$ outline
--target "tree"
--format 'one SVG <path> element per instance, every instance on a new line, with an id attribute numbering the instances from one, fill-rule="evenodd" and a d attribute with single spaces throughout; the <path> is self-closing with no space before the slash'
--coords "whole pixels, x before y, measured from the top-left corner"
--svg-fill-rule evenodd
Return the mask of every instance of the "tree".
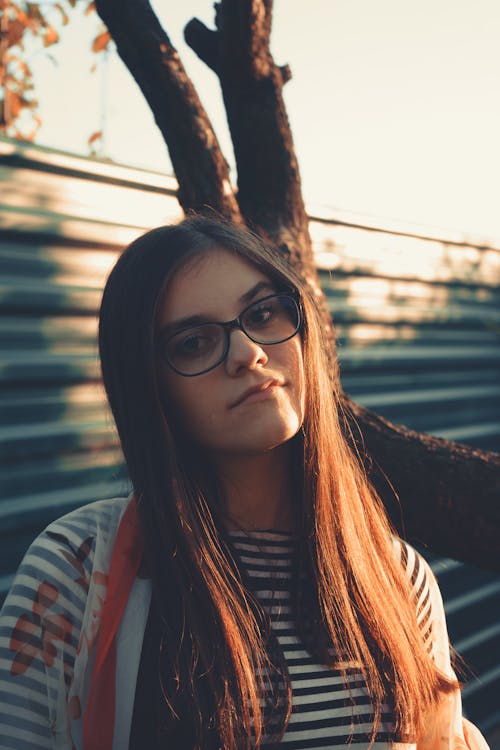
<path id="1" fill-rule="evenodd" d="M 288 67 L 276 65 L 269 49 L 273 0 L 222 0 L 215 5 L 215 29 L 210 29 L 194 18 L 185 27 L 185 40 L 203 62 L 212 69 L 220 81 L 237 167 L 237 192 L 230 186 L 228 166 L 208 117 L 176 51 L 147 0 L 95 0 L 97 11 L 114 41 L 119 54 L 145 96 L 166 143 L 179 186 L 178 197 L 184 212 L 213 209 L 236 222 L 247 224 L 278 245 L 309 284 L 320 303 L 325 329 L 331 344 L 331 366 L 337 369 L 334 332 L 315 268 L 296 155 L 282 95 L 283 87 L 292 75 Z M 412 541 L 422 541 L 440 553 L 500 570 L 500 456 L 421 434 L 394 425 L 343 396 L 344 425 L 347 437 L 360 454 L 398 529 Z"/>
<path id="2" fill-rule="evenodd" d="M 23 140 L 33 141 L 42 122 L 37 110 L 38 104 L 35 94 L 30 57 L 39 52 L 40 47 L 45 50 L 59 41 L 58 27 L 69 24 L 71 10 L 78 4 L 83 5 L 86 15 L 94 11 L 94 0 L 62 0 L 58 2 L 29 2 L 25 0 L 0 0 L 0 92 L 0 133 Z M 98 53 L 106 49 L 110 40 L 110 35 L 106 28 L 101 28 L 92 42 L 92 51 Z M 93 133 L 89 139 L 89 146 L 99 139 L 100 133 Z"/>

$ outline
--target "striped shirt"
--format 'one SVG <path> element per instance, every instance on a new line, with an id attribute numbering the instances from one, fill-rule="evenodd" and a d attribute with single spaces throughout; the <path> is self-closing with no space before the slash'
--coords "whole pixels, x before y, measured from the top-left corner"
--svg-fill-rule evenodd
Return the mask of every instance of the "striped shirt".
<path id="1" fill-rule="evenodd" d="M 281 744 L 289 750 L 307 750 L 311 748 L 330 748 L 350 743 L 353 748 L 367 748 L 373 727 L 373 710 L 363 675 L 356 667 L 347 668 L 346 675 L 316 662 L 304 646 L 292 619 L 291 606 L 292 584 L 292 562 L 297 542 L 292 533 L 269 531 L 252 532 L 231 532 L 232 541 L 241 565 L 246 572 L 252 590 L 270 619 L 272 628 L 283 651 L 292 687 L 292 713 Z M 405 570 L 411 582 L 420 628 L 431 649 L 431 629 L 430 582 L 423 559 L 406 543 L 395 540 Z M 375 749 L 387 747 L 393 739 L 393 714 L 385 704 L 376 737 Z M 263 748 L 271 747 L 264 742 Z"/>

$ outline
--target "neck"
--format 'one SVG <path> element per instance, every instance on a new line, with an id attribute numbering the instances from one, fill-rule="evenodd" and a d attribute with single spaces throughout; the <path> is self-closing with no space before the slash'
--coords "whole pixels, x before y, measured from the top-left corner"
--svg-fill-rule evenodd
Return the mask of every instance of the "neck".
<path id="1" fill-rule="evenodd" d="M 291 446 L 286 444 L 268 452 L 254 455 L 217 457 L 216 462 L 217 472 L 222 488 L 224 500 L 226 525 L 228 529 L 292 531 L 296 526 L 295 512 L 296 508 L 296 490 L 293 486 L 291 459 Z"/>

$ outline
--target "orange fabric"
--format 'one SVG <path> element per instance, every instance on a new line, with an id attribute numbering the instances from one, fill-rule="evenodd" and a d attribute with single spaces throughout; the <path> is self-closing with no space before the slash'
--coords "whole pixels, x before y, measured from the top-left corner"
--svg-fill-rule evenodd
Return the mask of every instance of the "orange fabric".
<path id="1" fill-rule="evenodd" d="M 129 594 L 140 566 L 143 554 L 143 542 L 137 514 L 137 505 L 135 498 L 128 504 L 119 526 L 112 555 L 107 590 L 97 642 L 95 661 L 85 715 L 83 739 L 83 750 L 112 750 L 115 713 L 116 638 L 116 634 L 128 600 Z"/>

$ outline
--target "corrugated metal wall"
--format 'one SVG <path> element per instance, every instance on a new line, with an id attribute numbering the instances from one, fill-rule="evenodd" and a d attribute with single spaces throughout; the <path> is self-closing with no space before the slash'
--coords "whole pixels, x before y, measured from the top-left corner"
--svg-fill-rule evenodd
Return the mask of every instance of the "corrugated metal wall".
<path id="1" fill-rule="evenodd" d="M 323 270 L 322 282 L 332 310 L 339 338 L 339 355 L 344 389 L 362 404 L 396 422 L 449 439 L 500 452 L 500 250 L 450 239 L 443 241 L 386 230 L 340 225 L 330 220 L 311 224 L 319 259 L 324 267 L 330 263 L 335 269 L 329 274 Z"/>
<path id="2" fill-rule="evenodd" d="M 180 217 L 173 179 L 0 139 L 0 266 L 1 411 L 0 598 L 5 594 L 21 556 L 36 533 L 52 519 L 81 503 L 126 492 L 127 484 L 100 382 L 96 350 L 96 314 L 103 282 L 121 247 L 145 229 Z M 363 404 L 398 423 L 492 450 L 500 450 L 500 309 L 500 250 L 469 244 L 451 236 L 438 239 L 419 237 L 395 228 L 376 229 L 317 216 L 310 224 L 325 287 L 337 327 L 344 389 Z M 471 715 L 487 733 L 500 726 L 500 582 L 497 576 L 456 562 L 433 558 L 445 599 L 451 635 L 458 649 L 481 677 L 465 689 L 465 703 Z"/>
<path id="3" fill-rule="evenodd" d="M 356 401 L 396 423 L 492 451 L 500 451 L 500 252 L 494 248 L 469 244 L 452 237 L 440 242 L 434 239 L 325 221 L 311 226 L 321 264 L 335 266 L 332 274 L 322 271 L 322 280 L 336 324 L 343 387 Z M 476 675 L 463 690 L 464 709 L 489 737 L 492 750 L 500 747 L 500 578 L 496 574 L 422 551 L 438 576 L 445 604 L 450 639 L 468 666 L 466 676 Z"/>

